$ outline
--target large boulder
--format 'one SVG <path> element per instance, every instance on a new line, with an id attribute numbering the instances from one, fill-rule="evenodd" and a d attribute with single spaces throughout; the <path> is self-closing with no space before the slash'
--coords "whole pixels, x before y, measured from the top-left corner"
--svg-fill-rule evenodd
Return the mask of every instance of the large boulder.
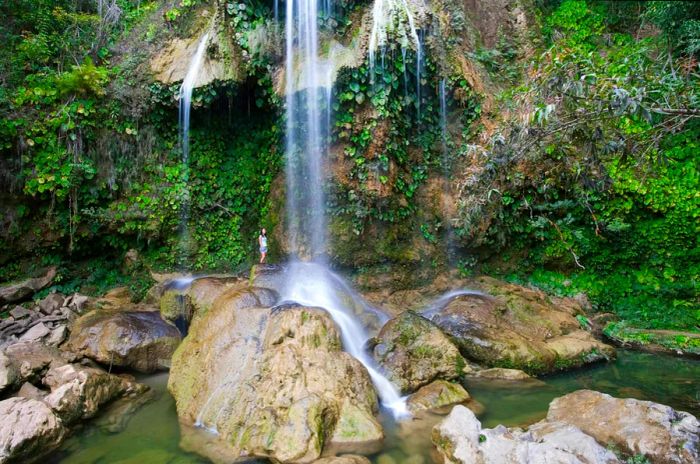
<path id="1" fill-rule="evenodd" d="M 533 426 L 527 431 L 516 429 L 509 429 L 501 425 L 491 429 L 482 429 L 481 424 L 473 413 L 465 407 L 459 405 L 454 407 L 449 415 L 433 429 L 432 440 L 447 464 L 545 464 L 550 463 L 573 464 L 611 464 L 620 462 L 616 455 L 577 428 L 567 424 L 543 422 Z"/>
<path id="2" fill-rule="evenodd" d="M 273 309 L 256 307 L 230 310 L 238 305 L 234 300 L 245 296 L 234 294 L 218 299 L 204 317 L 193 321 L 190 333 L 175 354 L 169 380 L 169 389 L 175 399 L 180 420 L 186 425 L 197 425 L 218 431 L 219 443 L 197 446 L 195 438 L 189 437 L 186 447 L 219 459 L 225 453 L 230 460 L 243 456 L 265 456 L 281 462 L 312 462 L 320 457 L 325 446 L 342 446 L 379 440 L 383 437 L 382 428 L 374 417 L 377 407 L 377 398 L 366 370 L 358 361 L 342 351 L 338 329 L 323 309 L 287 305 Z"/>
<path id="3" fill-rule="evenodd" d="M 67 431 L 59 417 L 44 402 L 33 399 L 23 398 L 11 398 L 0 402 L 0 463 L 13 462 L 34 462 L 57 448 L 66 436 Z"/>
<path id="4" fill-rule="evenodd" d="M 437 380 L 427 385 L 422 387 L 408 398 L 407 405 L 408 409 L 412 412 L 416 412 L 422 410 L 434 410 L 465 402 L 471 398 L 467 391 L 461 385 L 441 380 Z"/>
<path id="5" fill-rule="evenodd" d="M 81 317 L 74 323 L 69 340 L 64 346 L 65 349 L 84 356 L 106 365 L 131 368 L 141 372 L 151 372 L 169 368 L 171 358 L 181 339 L 180 333 L 176 327 L 164 321 L 157 311 L 122 311 L 94 310 Z"/>
<path id="6" fill-rule="evenodd" d="M 579 303 L 572 299 L 550 297 L 539 291 L 481 276 L 474 284 L 482 290 L 484 294 L 468 293 L 455 297 L 440 308 L 431 310 L 430 319 L 455 341 L 464 356 L 474 361 L 495 367 L 517 368 L 533 374 L 580 366 L 584 364 L 614 357 L 614 348 L 597 340 L 588 332 L 582 329 L 575 315 L 582 314 L 582 309 Z"/>
<path id="7" fill-rule="evenodd" d="M 22 301 L 28 299 L 38 291 L 50 285 L 53 281 L 56 275 L 57 270 L 55 267 L 51 267 L 46 271 L 45 275 L 37 278 L 31 278 L 17 283 L 0 286 L 0 305 Z"/>
<path id="8" fill-rule="evenodd" d="M 654 463 L 700 463 L 700 423 L 696 417 L 688 413 L 676 411 L 672 408 L 661 404 L 633 399 L 619 399 L 599 392 L 588 390 L 579 390 L 554 400 L 550 405 L 547 417 L 548 421 L 561 421 L 574 425 L 601 443 L 613 444 L 625 453 L 632 455 L 644 455 Z"/>
<path id="9" fill-rule="evenodd" d="M 413 312 L 407 311 L 387 322 L 376 337 L 372 355 L 388 374 L 389 379 L 405 393 L 412 392 L 436 379 L 455 379 L 470 370 L 458 349 L 435 324 Z"/>
<path id="10" fill-rule="evenodd" d="M 127 397 L 135 398 L 144 394 L 149 388 L 145 385 L 137 383 L 128 378 L 111 374 L 99 369 L 71 364 L 49 370 L 42 382 L 51 389 L 51 393 L 43 399 L 61 419 L 63 423 L 69 425 L 81 419 L 86 419 L 94 417 L 102 406 L 118 398 Z"/>

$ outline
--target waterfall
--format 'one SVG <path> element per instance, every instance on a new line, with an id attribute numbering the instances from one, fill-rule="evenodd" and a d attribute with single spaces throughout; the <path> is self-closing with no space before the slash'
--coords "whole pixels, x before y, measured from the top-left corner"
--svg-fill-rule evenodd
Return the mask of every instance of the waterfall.
<path id="1" fill-rule="evenodd" d="M 293 258 L 282 299 L 326 309 L 341 330 L 344 348 L 367 368 L 383 405 L 392 411 L 396 418 L 408 415 L 405 400 L 364 350 L 367 334 L 350 307 L 336 295 L 334 279 L 340 279 L 331 273 L 325 264 L 326 238 L 325 203 L 323 188 L 323 164 L 327 154 L 332 120 L 331 109 L 333 62 L 332 48 L 324 58 L 319 53 L 319 16 L 326 17 L 331 13 L 331 1 L 305 0 L 287 0 L 285 24 L 286 52 L 286 157 L 288 245 Z"/>
<path id="2" fill-rule="evenodd" d="M 446 93 L 446 79 L 442 78 L 439 83 L 440 121 L 443 155 L 443 165 L 446 160 L 447 156 L 447 116 Z"/>
<path id="3" fill-rule="evenodd" d="M 185 193 L 183 202 L 181 206 L 181 212 L 180 234 L 182 243 L 186 247 L 189 240 L 188 233 L 189 209 L 190 200 L 189 195 L 189 131 L 192 93 L 198 77 L 207 43 L 209 34 L 205 33 L 200 40 L 194 55 L 191 60 L 185 77 L 179 91 L 179 127 L 180 131 L 179 138 L 182 155 L 182 161 L 184 172 Z"/>

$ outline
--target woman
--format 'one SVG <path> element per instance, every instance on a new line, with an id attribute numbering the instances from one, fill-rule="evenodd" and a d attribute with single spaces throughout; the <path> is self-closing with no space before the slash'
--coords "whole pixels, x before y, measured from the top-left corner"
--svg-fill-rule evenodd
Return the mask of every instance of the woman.
<path id="1" fill-rule="evenodd" d="M 259 248 L 261 254 L 260 263 L 260 264 L 264 263 L 266 257 L 267 251 L 267 241 L 266 230 L 267 229 L 263 228 L 258 238 Z"/>

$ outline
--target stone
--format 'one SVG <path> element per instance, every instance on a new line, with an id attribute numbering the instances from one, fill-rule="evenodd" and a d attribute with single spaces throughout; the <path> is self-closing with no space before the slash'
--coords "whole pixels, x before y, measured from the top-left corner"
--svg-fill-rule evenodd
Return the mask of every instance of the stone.
<path id="1" fill-rule="evenodd" d="M 57 271 L 56 267 L 50 267 L 46 272 L 44 276 L 37 278 L 31 278 L 18 283 L 0 286 L 0 305 L 18 302 L 28 299 L 38 291 L 50 285 L 53 281 L 56 275 Z"/>
<path id="2" fill-rule="evenodd" d="M 46 341 L 47 344 L 51 346 L 57 346 L 61 344 L 65 339 L 67 335 L 68 330 L 66 325 L 59 325 L 54 329 L 52 330 L 49 336 Z"/>
<path id="3" fill-rule="evenodd" d="M 54 347 L 50 347 L 38 342 L 19 341 L 5 347 L 4 354 L 18 370 L 19 374 L 16 383 L 18 385 L 25 381 L 32 381 L 41 378 L 44 372 L 51 367 L 57 367 L 66 364 L 72 356 L 67 353 L 63 353 Z"/>
<path id="4" fill-rule="evenodd" d="M 390 380 L 405 393 L 412 392 L 436 379 L 454 379 L 469 371 L 467 364 L 457 348 L 436 325 L 414 312 L 406 311 L 384 325 L 377 336 L 373 352 L 374 358 L 386 371 Z"/>
<path id="5" fill-rule="evenodd" d="M 46 404 L 41 401 L 25 398 L 11 398 L 0 402 L 0 462 L 33 462 L 57 449 L 68 433 L 61 421 Z"/>
<path id="6" fill-rule="evenodd" d="M 114 399 L 125 396 L 139 396 L 148 390 L 147 386 L 133 382 L 129 379 L 108 373 L 100 369 L 70 364 L 49 370 L 44 378 L 43 383 L 51 388 L 51 393 L 44 398 L 45 403 L 49 405 L 65 424 L 71 424 L 81 419 L 87 419 L 95 416 L 101 407 Z"/>
<path id="7" fill-rule="evenodd" d="M 466 390 L 460 385 L 442 380 L 437 380 L 427 385 L 422 387 L 410 396 L 407 402 L 408 409 L 414 413 L 421 410 L 434 410 L 464 402 L 469 400 L 470 396 Z"/>
<path id="8" fill-rule="evenodd" d="M 577 428 L 567 424 L 546 422 L 535 424 L 528 432 L 517 429 L 509 429 L 501 425 L 491 429 L 482 429 L 479 421 L 469 409 L 459 405 L 454 407 L 448 416 L 433 428 L 432 440 L 446 463 L 461 464 L 487 463 L 500 464 L 545 464 L 550 463 L 573 464 L 612 464 L 620 462 L 616 455 Z"/>
<path id="9" fill-rule="evenodd" d="M 38 305 L 39 309 L 42 313 L 46 315 L 50 315 L 57 311 L 62 307 L 65 300 L 64 296 L 58 293 L 51 293 L 42 300 L 38 301 Z"/>
<path id="10" fill-rule="evenodd" d="M 158 311 L 119 311 L 97 310 L 81 316 L 73 325 L 70 337 L 64 346 L 66 350 L 82 355 L 105 365 L 124 367 L 147 373 L 169 368 L 172 355 L 180 342 L 181 336 L 176 327 L 162 320 Z"/>
<path id="11" fill-rule="evenodd" d="M 90 299 L 88 296 L 83 295 L 76 293 L 72 294 L 65 303 L 65 307 L 66 306 L 78 314 L 83 314 L 84 310 L 88 303 Z"/>
<path id="12" fill-rule="evenodd" d="M 572 299 L 551 297 L 539 291 L 481 276 L 471 284 L 481 290 L 483 294 L 474 293 L 457 296 L 432 312 L 431 320 L 441 328 L 457 345 L 466 358 L 491 367 L 506 367 L 520 369 L 530 374 L 540 374 L 579 366 L 597 361 L 613 358 L 615 354 L 614 348 L 595 339 L 589 332 L 582 330 L 575 316 L 583 313 L 580 304 Z"/>
<path id="13" fill-rule="evenodd" d="M 700 463 L 700 423 L 696 417 L 686 412 L 676 411 L 671 407 L 648 401 L 633 399 L 619 399 L 603 393 L 589 390 L 580 390 L 551 401 L 547 417 L 547 421 L 561 421 L 575 426 L 601 443 L 612 443 L 622 451 L 630 455 L 645 455 L 654 463 Z"/>
<path id="14" fill-rule="evenodd" d="M 20 377 L 18 368 L 16 364 L 12 362 L 10 358 L 5 355 L 4 352 L 0 352 L 0 393 L 11 387 L 17 383 Z"/>
<path id="15" fill-rule="evenodd" d="M 10 309 L 9 313 L 15 320 L 24 318 L 30 316 L 32 312 L 28 309 L 25 308 L 21 306 L 15 306 L 11 311 Z"/>
<path id="16" fill-rule="evenodd" d="M 232 458 L 248 455 L 265 457 L 282 462 L 310 463 L 320 458 L 326 446 L 352 446 L 383 439 L 382 427 L 375 418 L 377 398 L 366 369 L 354 358 L 342 351 L 339 331 L 325 310 L 294 305 L 279 306 L 274 309 L 255 307 L 235 311 L 229 310 L 240 303 L 228 299 L 249 298 L 249 294 L 233 293 L 218 298 L 204 317 L 193 320 L 189 335 L 174 354 L 168 387 L 175 400 L 180 421 L 187 427 L 196 423 L 218 431 L 219 445 L 225 447 Z M 187 447 L 214 458 L 215 446 L 196 446 L 189 437 Z"/>
<path id="17" fill-rule="evenodd" d="M 340 456 L 327 457 L 317 460 L 312 463 L 314 464 L 371 464 L 370 460 L 364 456 L 354 455 L 344 455 Z"/>
<path id="18" fill-rule="evenodd" d="M 47 392 L 38 388 L 34 385 L 28 382 L 24 382 L 18 391 L 15 396 L 25 398 L 39 400 L 43 400 L 47 393 Z"/>
<path id="19" fill-rule="evenodd" d="M 473 373 L 474 376 L 487 379 L 520 381 L 525 380 L 532 380 L 533 378 L 525 372 L 517 369 L 497 368 L 492 368 L 490 369 L 485 369 L 477 371 Z"/>
<path id="20" fill-rule="evenodd" d="M 42 322 L 35 325 L 26 332 L 20 337 L 20 341 L 24 341 L 31 342 L 39 340 L 50 334 L 50 329 Z"/>

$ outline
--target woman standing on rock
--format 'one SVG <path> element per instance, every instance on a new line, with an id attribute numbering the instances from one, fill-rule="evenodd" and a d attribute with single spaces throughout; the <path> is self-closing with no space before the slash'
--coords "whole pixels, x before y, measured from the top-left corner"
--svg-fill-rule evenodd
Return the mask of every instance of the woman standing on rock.
<path id="1" fill-rule="evenodd" d="M 266 257 L 267 251 L 267 242 L 266 229 L 262 228 L 258 239 L 260 254 L 261 252 L 260 264 L 264 263 Z"/>

